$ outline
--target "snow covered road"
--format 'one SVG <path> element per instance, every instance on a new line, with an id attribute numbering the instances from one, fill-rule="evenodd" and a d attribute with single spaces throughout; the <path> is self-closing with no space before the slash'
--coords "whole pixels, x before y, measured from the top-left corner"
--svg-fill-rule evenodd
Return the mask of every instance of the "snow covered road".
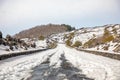
<path id="1" fill-rule="evenodd" d="M 120 61 L 96 55 L 78 51 L 77 50 L 66 47 L 64 44 L 59 44 L 57 48 L 45 51 L 35 54 L 20 56 L 4 60 L 0 61 L 0 80 L 120 80 Z"/>

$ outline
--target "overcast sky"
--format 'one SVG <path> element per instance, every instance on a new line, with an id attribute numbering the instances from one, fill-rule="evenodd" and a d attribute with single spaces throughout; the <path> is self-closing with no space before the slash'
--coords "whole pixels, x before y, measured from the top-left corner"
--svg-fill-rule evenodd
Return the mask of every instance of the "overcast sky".
<path id="1" fill-rule="evenodd" d="M 108 24 L 113 24 L 120 23 L 120 0 L 0 0 L 0 30 L 5 34 L 3 35 L 10 34 L 12 35 L 24 29 L 27 29 L 34 26 L 38 25 L 51 23 L 56 24 L 60 24 L 64 23 L 65 24 L 69 24 L 77 28 L 84 27 L 91 27 Z"/>

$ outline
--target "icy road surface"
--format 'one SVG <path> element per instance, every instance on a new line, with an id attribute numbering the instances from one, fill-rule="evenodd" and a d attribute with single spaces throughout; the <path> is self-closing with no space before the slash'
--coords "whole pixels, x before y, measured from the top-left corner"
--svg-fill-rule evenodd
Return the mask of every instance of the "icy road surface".
<path id="1" fill-rule="evenodd" d="M 59 44 L 57 48 L 49 50 L 34 54 L 29 55 L 25 55 L 7 59 L 5 60 L 0 61 L 0 80 L 120 80 L 120 61 L 96 55 L 78 51 L 74 49 L 66 47 L 64 44 Z"/>

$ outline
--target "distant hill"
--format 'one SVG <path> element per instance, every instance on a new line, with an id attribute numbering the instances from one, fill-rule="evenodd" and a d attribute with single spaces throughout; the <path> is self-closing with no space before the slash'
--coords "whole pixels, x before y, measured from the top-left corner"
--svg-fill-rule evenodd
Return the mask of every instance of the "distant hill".
<path id="1" fill-rule="evenodd" d="M 71 25 L 61 24 L 62 25 L 54 24 L 46 24 L 48 25 L 44 25 L 36 26 L 27 30 L 24 30 L 14 35 L 16 36 L 13 37 L 18 38 L 37 38 L 42 35 L 42 36 L 46 37 L 52 34 L 60 33 L 73 30 L 74 29 L 76 29 L 70 26 Z"/>

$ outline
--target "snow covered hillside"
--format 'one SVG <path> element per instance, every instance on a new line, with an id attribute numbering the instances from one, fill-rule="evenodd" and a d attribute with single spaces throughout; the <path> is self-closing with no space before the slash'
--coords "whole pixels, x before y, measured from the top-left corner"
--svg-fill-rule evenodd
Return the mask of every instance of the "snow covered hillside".
<path id="1" fill-rule="evenodd" d="M 35 54 L 20 56 L 4 60 L 0 61 L 0 80 L 119 80 L 120 78 L 120 61 L 115 60 L 104 57 L 91 54 L 83 52 L 77 51 L 77 50 L 66 47 L 64 44 L 59 44 L 57 47 L 57 48 L 45 51 Z"/>
<path id="2" fill-rule="evenodd" d="M 60 43 L 66 43 L 68 46 L 77 48 L 90 50 L 99 51 L 106 52 L 115 53 L 119 54 L 120 52 L 120 24 L 114 24 L 109 25 L 99 26 L 97 27 L 83 28 L 69 32 L 57 34 L 50 36 L 55 40 L 56 40 Z"/>

